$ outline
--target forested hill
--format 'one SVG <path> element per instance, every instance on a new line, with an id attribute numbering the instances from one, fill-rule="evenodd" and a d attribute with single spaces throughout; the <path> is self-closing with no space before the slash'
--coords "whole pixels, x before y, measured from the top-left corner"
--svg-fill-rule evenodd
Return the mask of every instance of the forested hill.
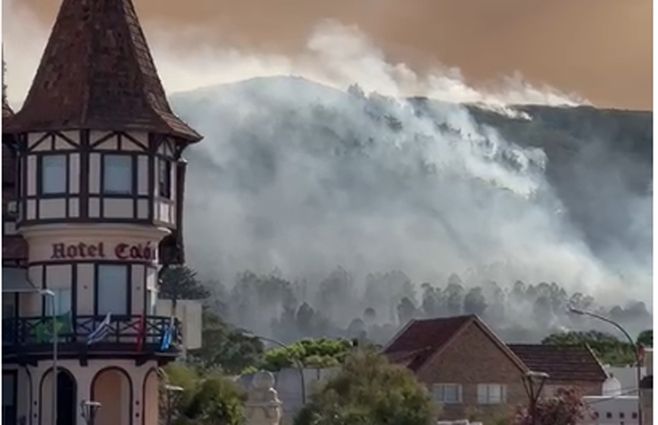
<path id="1" fill-rule="evenodd" d="M 651 282 L 652 114 L 648 112 L 601 110 L 590 107 L 506 106 L 458 105 L 421 98 L 397 99 L 363 91 L 356 85 L 342 91 L 296 77 L 270 77 L 205 88 L 172 96 L 174 108 L 206 138 L 185 153 L 190 164 L 186 200 L 186 243 L 190 264 L 203 275 L 216 277 L 230 287 L 237 273 L 247 270 L 266 274 L 276 270 L 291 280 L 308 282 L 305 299 L 311 299 L 318 283 L 339 265 L 352 274 L 356 286 L 364 289 L 366 274 L 401 270 L 417 285 L 425 281 L 442 285 L 451 273 L 458 273 L 468 287 L 491 279 L 506 287 L 521 279 L 527 283 L 556 282 L 571 292 L 590 293 L 604 303 L 622 304 L 639 299 L 650 305 Z M 352 318 L 364 310 L 330 313 Z"/>

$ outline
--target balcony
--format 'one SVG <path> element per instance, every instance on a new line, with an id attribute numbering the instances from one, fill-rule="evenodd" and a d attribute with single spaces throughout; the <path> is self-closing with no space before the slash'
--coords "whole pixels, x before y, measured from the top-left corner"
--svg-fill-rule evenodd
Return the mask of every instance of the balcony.
<path id="1" fill-rule="evenodd" d="M 179 353 L 182 339 L 180 322 L 175 319 L 170 347 L 161 347 L 162 339 L 171 322 L 171 318 L 162 316 L 145 316 L 143 327 L 141 324 L 142 316 L 112 316 L 106 335 L 101 341 L 88 345 L 87 341 L 90 334 L 101 325 L 106 316 L 77 316 L 57 319 L 57 333 L 58 353 L 61 358 L 79 358 L 85 362 L 87 358 L 110 357 L 124 357 L 146 360 L 150 358 L 157 358 L 164 361 L 173 360 Z M 37 360 L 51 358 L 53 345 L 52 330 L 52 318 L 40 316 L 3 319 L 2 323 L 3 361 L 33 362 Z"/>

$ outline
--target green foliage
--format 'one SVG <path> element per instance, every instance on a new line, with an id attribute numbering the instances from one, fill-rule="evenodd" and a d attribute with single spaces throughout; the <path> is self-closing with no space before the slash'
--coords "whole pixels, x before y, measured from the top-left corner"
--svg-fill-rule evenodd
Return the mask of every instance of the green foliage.
<path id="1" fill-rule="evenodd" d="M 348 354 L 352 349 L 352 342 L 345 340 L 336 340 L 322 338 L 318 339 L 307 339 L 299 341 L 286 347 L 272 349 L 266 352 L 261 363 L 261 368 L 270 371 L 275 372 L 287 367 L 295 367 L 301 362 L 304 366 L 317 368 L 334 367 L 340 365 Z"/>
<path id="2" fill-rule="evenodd" d="M 587 345 L 593 350 L 601 362 L 613 365 L 626 365 L 635 363 L 635 356 L 634 347 L 629 343 L 623 342 L 609 334 L 592 330 L 586 332 L 576 331 L 572 331 L 564 333 L 559 333 L 551 334 L 542 341 L 543 344 L 558 345 Z"/>
<path id="3" fill-rule="evenodd" d="M 178 406 L 186 405 L 194 395 L 197 390 L 200 379 L 200 375 L 196 369 L 182 363 L 175 362 L 168 365 L 164 368 L 167 378 L 167 383 L 174 386 L 178 386 L 183 388 L 183 391 L 177 403 Z"/>
<path id="4" fill-rule="evenodd" d="M 386 359 L 372 352 L 359 351 L 347 357 L 339 373 L 331 379 L 316 393 L 312 395 L 311 400 L 300 412 L 295 419 L 295 425 L 428 425 L 432 423 L 435 413 L 432 408 L 432 403 L 426 390 L 407 369 L 390 364 Z"/>
<path id="5" fill-rule="evenodd" d="M 243 423 L 244 417 L 243 404 L 245 400 L 244 394 L 240 392 L 232 381 L 220 376 L 216 376 L 207 379 L 202 382 L 192 398 L 185 406 L 182 410 L 183 416 L 186 420 L 192 420 L 194 424 L 203 425 L 239 425 Z"/>
<path id="6" fill-rule="evenodd" d="M 176 266 L 164 269 L 161 277 L 161 284 L 159 290 L 159 297 L 163 299 L 178 300 L 182 299 L 195 300 L 207 299 L 211 294 L 201 283 L 198 279 L 195 271 L 185 266 Z"/>
<path id="7" fill-rule="evenodd" d="M 645 347 L 649 348 L 653 347 L 653 331 L 651 330 L 645 330 L 640 333 L 637 339 L 637 344 L 641 345 Z"/>
<path id="8" fill-rule="evenodd" d="M 172 363 L 165 368 L 168 384 L 183 387 L 182 393 L 176 400 L 173 406 L 172 413 L 176 425 L 240 425 L 243 421 L 243 404 L 245 397 L 237 388 L 234 383 L 218 373 L 209 371 L 200 371 L 188 365 L 181 363 Z M 160 415 L 167 417 L 166 389 L 161 388 L 161 406 L 165 409 Z"/>
<path id="9" fill-rule="evenodd" d="M 220 367 L 228 374 L 238 374 L 248 367 L 258 365 L 263 352 L 263 344 L 258 338 L 249 336 L 225 323 L 216 315 L 206 310 L 203 314 L 202 347 L 191 353 L 194 359 L 204 367 Z"/>
<path id="10" fill-rule="evenodd" d="M 575 425 L 583 423 L 585 419 L 591 419 L 591 412 L 576 389 L 571 389 L 559 388 L 555 396 L 538 400 L 535 410 L 534 419 L 526 407 L 520 407 L 518 408 L 513 421 L 513 425 Z"/>

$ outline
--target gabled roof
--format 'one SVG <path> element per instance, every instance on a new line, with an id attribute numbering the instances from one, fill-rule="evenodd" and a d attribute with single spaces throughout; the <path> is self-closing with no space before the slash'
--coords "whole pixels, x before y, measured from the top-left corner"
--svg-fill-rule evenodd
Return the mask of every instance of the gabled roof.
<path id="1" fill-rule="evenodd" d="M 5 122 L 7 131 L 14 133 L 33 131 L 44 131 L 86 129 L 125 131 L 145 131 L 172 135 L 189 142 L 199 141 L 202 137 L 172 113 L 131 0 L 63 0 L 60 10 L 32 85 L 22 109 Z"/>
<path id="2" fill-rule="evenodd" d="M 433 357 L 447 346 L 468 326 L 472 324 L 479 327 L 501 351 L 509 357 L 520 369 L 526 371 L 526 367 L 502 341 L 475 315 L 461 316 L 410 321 L 382 351 L 392 362 L 403 365 L 415 372 L 417 371 Z"/>
<path id="3" fill-rule="evenodd" d="M 510 349 L 533 371 L 544 372 L 549 375 L 549 380 L 556 381 L 581 381 L 602 382 L 607 379 L 607 374 L 592 351 L 586 346 L 579 345 L 567 346 L 536 344 L 509 344 Z"/>

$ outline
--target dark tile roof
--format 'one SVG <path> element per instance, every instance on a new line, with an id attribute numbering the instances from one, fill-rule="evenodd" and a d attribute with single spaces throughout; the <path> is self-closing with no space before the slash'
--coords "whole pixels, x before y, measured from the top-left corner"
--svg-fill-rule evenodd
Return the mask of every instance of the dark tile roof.
<path id="1" fill-rule="evenodd" d="M 201 136 L 172 113 L 131 0 L 63 0 L 59 13 L 31 88 L 21 110 L 5 123 L 9 133 L 90 128 L 102 130 L 146 131 L 172 135 L 190 142 L 200 141 Z"/>
<path id="2" fill-rule="evenodd" d="M 475 320 L 475 316 L 456 316 L 458 317 L 441 318 L 422 320 L 412 320 L 393 341 L 384 349 L 384 353 L 391 361 L 399 364 L 403 364 L 413 371 L 418 370 L 429 358 L 432 354 L 441 348 L 464 326 L 471 321 Z"/>
<path id="3" fill-rule="evenodd" d="M 551 381 L 587 381 L 602 382 L 606 380 L 607 374 L 590 349 L 584 346 L 565 346 L 534 344 L 508 344 L 509 348 L 533 371 L 544 372 L 548 374 Z"/>

